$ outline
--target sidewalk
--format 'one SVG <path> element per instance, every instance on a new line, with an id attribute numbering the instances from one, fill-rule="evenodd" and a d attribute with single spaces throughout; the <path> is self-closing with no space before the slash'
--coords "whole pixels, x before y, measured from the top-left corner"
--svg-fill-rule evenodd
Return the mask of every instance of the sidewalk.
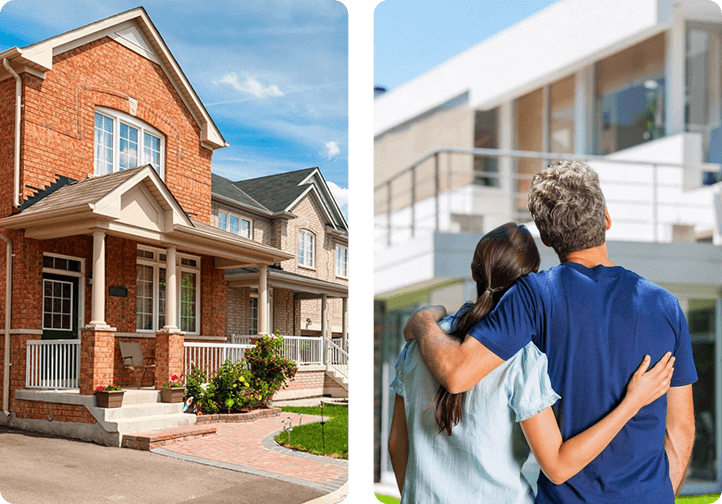
<path id="1" fill-rule="evenodd" d="M 282 421 L 290 417 L 294 426 L 299 425 L 300 415 L 292 413 L 283 413 L 278 417 L 268 418 L 246 423 L 214 424 L 217 428 L 217 435 L 184 441 L 152 450 L 155 453 L 179 459 L 240 472 L 271 478 L 293 484 L 306 486 L 325 493 L 331 493 L 341 488 L 348 480 L 348 464 L 346 460 L 317 456 L 291 450 L 277 445 L 272 437 L 283 428 Z M 319 416 L 303 415 L 303 424 L 320 420 Z"/>

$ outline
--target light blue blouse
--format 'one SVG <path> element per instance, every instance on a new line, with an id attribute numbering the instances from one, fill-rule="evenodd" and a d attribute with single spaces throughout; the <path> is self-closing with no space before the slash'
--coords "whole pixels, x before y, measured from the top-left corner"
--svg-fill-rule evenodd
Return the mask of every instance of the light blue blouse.
<path id="1" fill-rule="evenodd" d="M 534 499 L 531 487 L 521 474 L 521 469 L 526 457 L 515 456 L 512 439 L 516 423 L 526 419 L 554 404 L 560 397 L 552 389 L 547 371 L 547 358 L 534 344 L 530 343 L 511 358 L 503 363 L 466 394 L 461 422 L 453 427 L 451 437 L 445 432 L 439 433 L 431 404 L 439 386 L 421 359 L 416 343 L 413 339 L 405 346 L 396 363 L 396 376 L 391 386 L 398 395 L 403 396 L 409 441 L 409 455 L 401 504 L 483 503 L 506 504 L 533 504 Z M 445 332 L 449 332 L 456 320 L 458 312 L 439 323 Z"/>

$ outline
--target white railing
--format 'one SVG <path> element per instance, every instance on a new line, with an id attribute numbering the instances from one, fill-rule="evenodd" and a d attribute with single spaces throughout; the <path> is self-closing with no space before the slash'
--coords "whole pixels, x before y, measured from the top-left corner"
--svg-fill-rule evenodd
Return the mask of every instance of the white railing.
<path id="1" fill-rule="evenodd" d="M 57 389 L 75 389 L 79 387 L 80 347 L 79 340 L 42 340 L 28 341 L 26 349 L 26 388 Z"/>
<path id="2" fill-rule="evenodd" d="M 231 343 L 236 344 L 245 344 L 250 345 L 251 343 L 251 336 L 245 336 L 233 334 L 231 337 Z"/>
<path id="3" fill-rule="evenodd" d="M 293 360 L 298 364 L 323 364 L 323 352 L 322 341 L 320 337 L 283 336 L 282 352 L 285 358 Z"/>
<path id="4" fill-rule="evenodd" d="M 337 371 L 345 377 L 348 378 L 348 353 L 342 348 L 331 340 L 326 338 L 326 364 Z"/>
<path id="5" fill-rule="evenodd" d="M 184 342 L 184 372 L 187 377 L 192 371 L 193 366 L 197 368 L 210 378 L 222 365 L 226 360 L 231 359 L 232 362 L 238 362 L 242 360 L 246 351 L 256 345 L 248 344 L 229 344 L 207 343 Z"/>

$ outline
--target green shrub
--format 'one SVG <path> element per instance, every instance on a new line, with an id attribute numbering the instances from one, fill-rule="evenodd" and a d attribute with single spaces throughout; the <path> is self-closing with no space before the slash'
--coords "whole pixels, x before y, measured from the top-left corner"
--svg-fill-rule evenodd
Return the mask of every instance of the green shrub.
<path id="1" fill-rule="evenodd" d="M 295 375 L 297 371 L 297 366 L 294 362 L 283 357 L 282 350 L 283 339 L 276 330 L 275 336 L 264 335 L 263 339 L 257 342 L 255 347 L 246 351 L 244 358 L 252 374 L 252 388 L 257 392 L 263 405 L 267 406 L 273 395 L 279 390 L 286 387 L 288 383 Z"/>
<path id="2" fill-rule="evenodd" d="M 245 368 L 243 361 L 234 363 L 227 359 L 217 371 L 212 381 L 214 388 L 214 401 L 220 410 L 230 413 L 250 409 L 260 398 L 259 394 L 251 388 L 251 383 L 252 379 L 251 372 Z"/>

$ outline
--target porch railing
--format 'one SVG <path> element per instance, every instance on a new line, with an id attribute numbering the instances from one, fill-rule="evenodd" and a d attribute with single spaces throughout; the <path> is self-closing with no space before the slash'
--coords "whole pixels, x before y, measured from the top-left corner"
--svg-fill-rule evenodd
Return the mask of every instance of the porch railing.
<path id="1" fill-rule="evenodd" d="M 298 364 L 323 364 L 323 350 L 321 338 L 317 337 L 287 336 L 283 336 L 283 341 L 282 350 L 285 358 L 293 360 Z"/>
<path id="2" fill-rule="evenodd" d="M 78 339 L 72 340 L 42 340 L 28 341 L 26 349 L 26 388 L 57 389 L 75 389 L 79 387 L 80 344 Z"/>
<path id="3" fill-rule="evenodd" d="M 230 344 L 208 343 L 184 342 L 184 372 L 187 377 L 192 371 L 193 366 L 197 368 L 209 377 L 213 375 L 221 366 L 225 361 L 229 359 L 233 362 L 241 361 L 247 349 L 253 348 L 256 345 L 246 344 Z"/>
<path id="4" fill-rule="evenodd" d="M 348 353 L 342 348 L 331 340 L 324 337 L 326 341 L 326 362 L 328 366 L 334 369 L 348 379 Z"/>

